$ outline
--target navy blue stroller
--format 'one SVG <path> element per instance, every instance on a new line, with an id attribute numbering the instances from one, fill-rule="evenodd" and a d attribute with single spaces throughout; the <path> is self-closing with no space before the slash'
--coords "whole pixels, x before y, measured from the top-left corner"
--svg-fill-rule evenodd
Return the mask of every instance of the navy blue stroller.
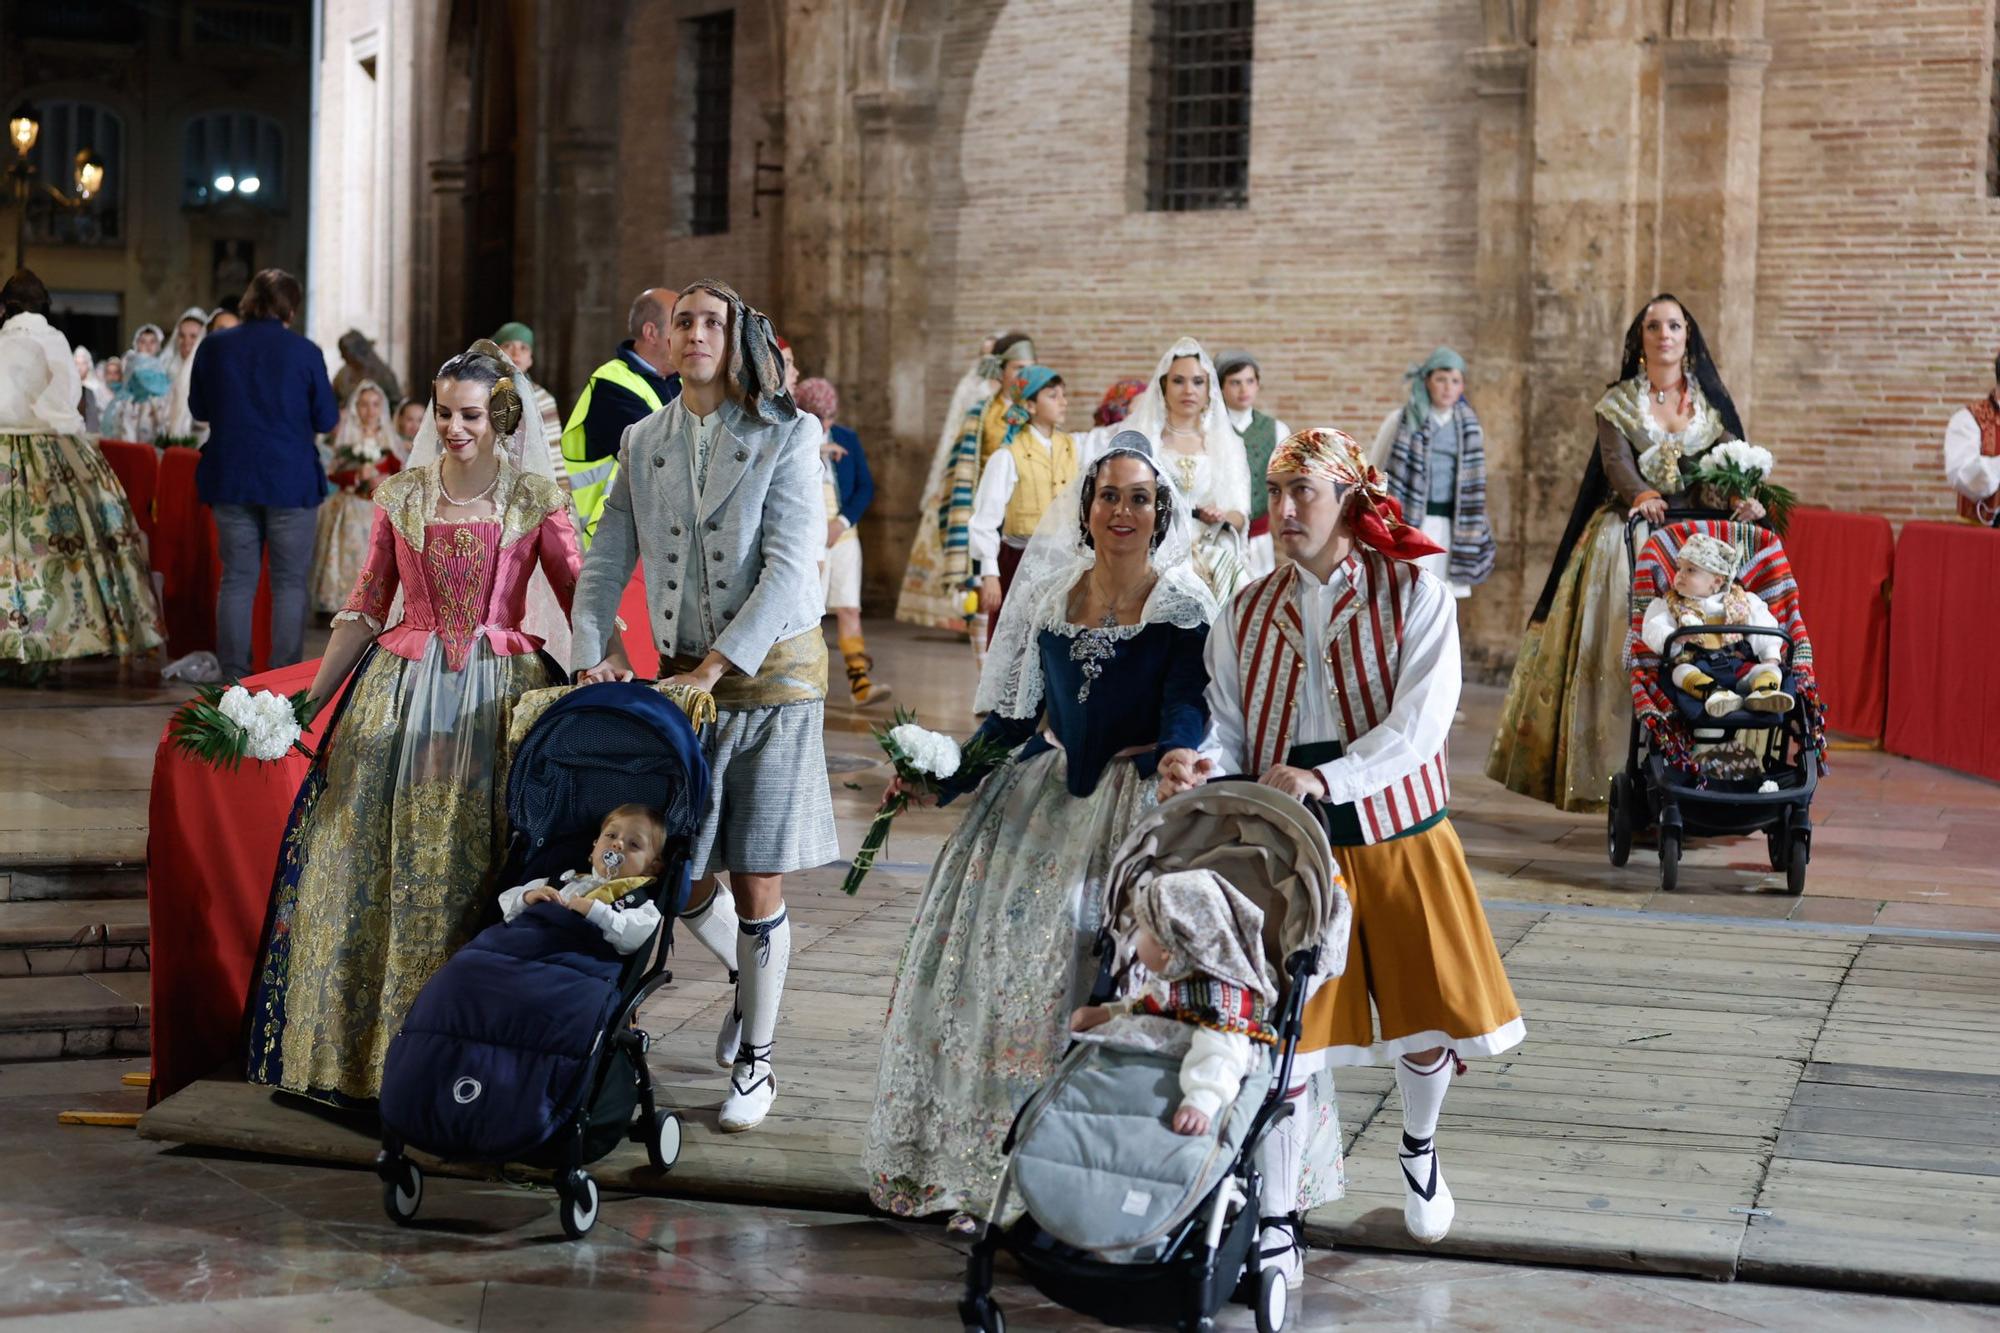
<path id="1" fill-rule="evenodd" d="M 384 1145 L 377 1161 L 386 1213 L 399 1224 L 412 1220 L 422 1202 L 423 1173 L 404 1153 L 410 1147 L 446 1160 L 553 1168 L 564 1232 L 573 1239 L 588 1233 L 598 1216 L 598 1187 L 586 1168 L 632 1136 L 643 1140 L 655 1170 L 670 1169 L 680 1152 L 681 1126 L 677 1113 L 657 1105 L 645 1057 L 651 1039 L 631 1024 L 640 1005 L 672 976 L 665 968 L 675 917 L 688 896 L 691 845 L 708 796 L 709 769 L 697 734 L 682 711 L 658 691 L 638 683 L 605 683 L 574 691 L 553 704 L 529 731 L 511 765 L 506 796 L 511 838 L 502 887 L 582 865 L 607 810 L 634 801 L 663 811 L 668 835 L 664 870 L 649 889 L 663 917 L 655 939 L 629 955 L 617 955 L 593 926 L 565 907 L 538 902 L 508 924 L 489 927 L 451 958 L 419 993 L 386 1055 L 380 1109 Z"/>

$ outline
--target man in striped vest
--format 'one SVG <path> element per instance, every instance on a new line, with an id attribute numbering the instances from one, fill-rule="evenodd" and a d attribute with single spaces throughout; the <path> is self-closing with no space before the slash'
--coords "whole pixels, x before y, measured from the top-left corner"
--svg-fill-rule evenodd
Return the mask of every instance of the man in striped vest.
<path id="1" fill-rule="evenodd" d="M 1454 598 L 1443 582 L 1409 562 L 1439 549 L 1402 518 L 1355 440 L 1335 429 L 1297 432 L 1279 445 L 1267 468 L 1269 507 L 1277 552 L 1291 562 L 1239 592 L 1208 636 L 1210 731 L 1201 752 L 1172 751 L 1160 761 L 1162 796 L 1220 774 L 1249 774 L 1308 803 L 1326 828 L 1354 910 L 1346 975 L 1319 990 L 1307 1005 L 1299 1068 L 1393 1062 L 1404 1108 L 1401 1157 L 1409 1233 L 1427 1243 L 1443 1238 L 1453 1218 L 1453 1200 L 1439 1170 L 1433 1139 L 1443 1098 L 1461 1055 L 1497 1055 L 1522 1041 L 1524 1026 L 1448 813 L 1446 747 L 1462 683 Z M 1283 1198 L 1285 1161 L 1266 1168 L 1271 1197 Z"/>

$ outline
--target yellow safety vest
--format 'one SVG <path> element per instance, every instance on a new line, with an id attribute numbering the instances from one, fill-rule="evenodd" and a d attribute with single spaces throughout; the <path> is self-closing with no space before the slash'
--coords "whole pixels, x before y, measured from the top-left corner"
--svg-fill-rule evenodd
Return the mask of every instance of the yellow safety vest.
<path id="1" fill-rule="evenodd" d="M 586 550 L 594 535 L 607 495 L 619 472 L 617 453 L 596 459 L 587 458 L 584 427 L 597 381 L 606 380 L 630 391 L 655 412 L 664 405 L 655 390 L 620 355 L 613 358 L 594 370 L 576 403 L 561 437 L 562 453 L 580 523 L 579 544 Z"/>

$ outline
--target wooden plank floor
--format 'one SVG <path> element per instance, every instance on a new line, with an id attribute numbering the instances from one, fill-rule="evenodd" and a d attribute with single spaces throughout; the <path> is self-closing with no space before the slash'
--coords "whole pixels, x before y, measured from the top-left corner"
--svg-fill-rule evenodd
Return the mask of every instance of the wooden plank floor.
<path id="1" fill-rule="evenodd" d="M 1540 910 L 1496 910 L 1491 921 L 1530 1024 L 1527 1043 L 1502 1058 L 1474 1062 L 1446 1104 L 1439 1138 L 1459 1217 L 1440 1252 L 1625 1269 L 2000 1296 L 1993 1261 L 2000 1233 L 2000 1072 L 1967 1072 L 1992 1052 L 1945 1065 L 1943 1031 L 1994 1030 L 1996 950 L 1758 925 L 1733 926 Z M 879 871 L 856 899 L 843 896 L 831 871 L 802 876 L 789 895 L 796 933 L 778 1065 L 781 1093 L 772 1118 L 752 1134 L 722 1135 L 713 1125 L 727 1079 L 712 1059 L 726 993 L 719 966 L 688 942 L 674 961 L 677 978 L 644 1011 L 663 1097 L 687 1116 L 685 1155 L 669 1175 L 651 1172 L 637 1148 L 623 1149 L 597 1171 L 604 1187 L 696 1197 L 756 1199 L 859 1210 L 868 1207 L 857 1156 L 871 1109 L 884 1005 L 922 878 Z M 1309 1219 L 1318 1243 L 1407 1248 L 1394 1150 L 1401 1112 L 1388 1070 L 1365 1068 L 1339 1076 L 1343 1119 L 1350 1137 L 1348 1196 Z M 168 1140 L 361 1164 L 373 1158 L 373 1142 L 235 1084 L 202 1083 L 150 1112 L 141 1133 Z M 1908 1053 L 1935 1049 L 1928 1069 Z"/>

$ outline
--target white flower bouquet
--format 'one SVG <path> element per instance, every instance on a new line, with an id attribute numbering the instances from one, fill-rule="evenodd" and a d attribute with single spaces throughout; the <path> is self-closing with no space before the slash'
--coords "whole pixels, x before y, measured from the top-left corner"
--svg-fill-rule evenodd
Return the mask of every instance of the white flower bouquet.
<path id="1" fill-rule="evenodd" d="M 1007 746 L 981 738 L 962 748 L 952 737 L 918 726 L 914 713 L 898 708 L 893 727 L 872 731 L 907 791 L 886 798 L 874 817 L 842 883 L 843 892 L 854 895 L 884 846 L 894 817 L 908 807 L 911 791 L 932 795 L 940 794 L 942 782 L 962 772 L 981 777 L 1005 757 Z"/>
<path id="2" fill-rule="evenodd" d="M 253 694 L 241 685 L 209 685 L 176 712 L 169 728 L 176 751 L 213 767 L 235 770 L 246 757 L 263 762 L 274 762 L 294 750 L 311 757 L 301 738 L 317 710 L 305 689 L 286 697 L 264 689 Z"/>
<path id="3" fill-rule="evenodd" d="M 1767 481 L 1775 463 L 1769 450 L 1742 440 L 1720 442 L 1703 453 L 1689 480 L 1692 486 L 1706 489 L 1726 506 L 1744 498 L 1754 499 L 1763 505 L 1774 529 L 1782 533 L 1797 502 L 1795 493 Z"/>

